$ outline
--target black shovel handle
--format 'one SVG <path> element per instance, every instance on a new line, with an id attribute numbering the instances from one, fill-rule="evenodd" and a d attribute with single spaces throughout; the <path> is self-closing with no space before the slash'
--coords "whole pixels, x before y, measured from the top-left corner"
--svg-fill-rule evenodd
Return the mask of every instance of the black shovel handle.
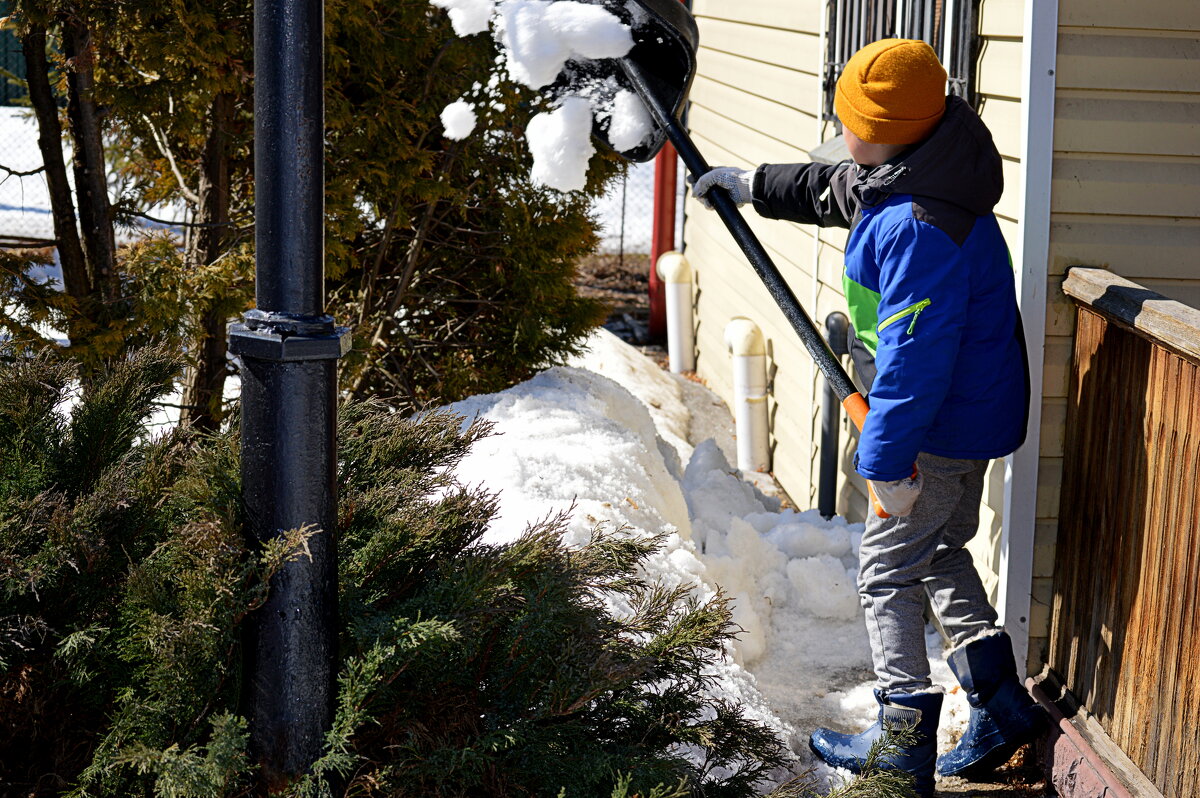
<path id="1" fill-rule="evenodd" d="M 773 299 L 796 332 L 839 398 L 843 403 L 857 391 L 846 372 L 796 297 L 725 189 L 714 186 L 707 194 L 707 198 L 761 279 Z M 695 181 L 711 169 L 688 134 L 646 83 L 637 67 L 622 60 L 622 67 L 658 125 L 663 128 Z"/>
<path id="2" fill-rule="evenodd" d="M 867 401 L 857 390 L 843 367 L 740 212 L 737 205 L 724 188 L 712 187 L 705 196 L 729 231 L 832 388 L 851 419 L 861 432 L 868 410 Z M 621 66 L 656 122 L 666 133 L 694 180 L 711 170 L 685 130 L 648 85 L 636 66 L 622 59 Z M 889 517 L 870 490 L 875 513 L 882 518 Z"/>

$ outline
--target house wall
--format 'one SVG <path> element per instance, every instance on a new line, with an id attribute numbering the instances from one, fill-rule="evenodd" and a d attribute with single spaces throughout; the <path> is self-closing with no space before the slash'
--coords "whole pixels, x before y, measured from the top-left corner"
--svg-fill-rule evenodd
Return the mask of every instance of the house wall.
<path id="1" fill-rule="evenodd" d="M 752 168 L 762 162 L 808 161 L 807 151 L 820 141 L 821 0 L 750 0 L 733 4 L 725 0 L 694 0 L 693 8 L 700 30 L 701 45 L 688 120 L 694 141 L 710 163 Z M 766 337 L 772 388 L 769 404 L 775 475 L 802 508 L 814 506 L 817 497 L 809 476 L 816 473 L 815 420 L 820 407 L 813 401 L 817 375 L 810 359 L 716 215 L 689 198 L 684 233 L 686 251 L 696 279 L 698 372 L 727 402 L 732 396 L 731 361 L 723 340 L 724 326 L 734 317 L 745 316 L 757 322 Z M 845 235 L 826 235 L 819 269 L 814 269 L 815 229 L 765 220 L 750 211 L 746 218 L 811 316 L 819 322 L 832 310 L 842 309 L 840 290 L 840 254 Z"/>
<path id="2" fill-rule="evenodd" d="M 1125 0 L 1060 0 L 1057 55 L 1046 336 L 1030 645 L 1031 660 L 1045 661 L 1059 510 L 1067 400 L 1075 314 L 1060 288 L 1066 268 L 1075 265 L 1101 266 L 1176 300 L 1200 308 L 1200 109 L 1200 4 L 1192 0 L 1161 0 L 1138 4 Z"/>
<path id="3" fill-rule="evenodd" d="M 694 0 L 692 7 L 700 29 L 698 72 L 691 94 L 689 124 L 694 141 L 710 163 L 751 168 L 760 163 L 808 161 L 808 150 L 835 134 L 832 124 L 821 122 L 822 19 L 826 4 L 820 0 Z M 684 240 L 696 278 L 698 373 L 727 402 L 732 396 L 730 359 L 723 342 L 723 328 L 733 316 L 749 316 L 761 327 L 768 342 L 772 384 L 770 410 L 775 476 L 801 508 L 816 506 L 822 381 L 806 352 L 715 214 L 688 199 Z M 1004 158 L 1006 190 L 996 211 L 1011 249 L 1018 245 L 1021 64 L 1022 0 L 984 0 L 979 14 L 983 40 L 979 78 L 983 116 Z M 846 232 L 764 220 L 748 209 L 747 218 L 811 317 L 821 328 L 827 313 L 845 310 L 841 279 Z M 1003 498 L 1003 464 L 990 472 L 979 534 L 972 546 L 986 585 L 995 597 L 999 559 L 1000 514 Z M 843 465 L 836 510 L 851 519 L 862 520 L 867 510 L 865 486 L 850 465 L 854 444 L 848 423 L 843 420 L 840 457 Z"/>

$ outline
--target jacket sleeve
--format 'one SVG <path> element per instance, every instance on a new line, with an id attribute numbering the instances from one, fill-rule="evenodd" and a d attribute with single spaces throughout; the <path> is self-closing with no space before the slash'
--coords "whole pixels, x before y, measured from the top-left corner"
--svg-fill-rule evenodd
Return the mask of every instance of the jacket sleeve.
<path id="1" fill-rule="evenodd" d="M 786 220 L 821 226 L 849 227 L 857 209 L 857 201 L 849 190 L 855 173 L 853 162 L 846 161 L 835 165 L 811 163 L 801 164 L 763 164 L 756 169 L 752 183 L 752 197 L 755 210 L 766 218 Z"/>
<path id="2" fill-rule="evenodd" d="M 970 295 L 969 270 L 964 267 L 960 248 L 940 228 L 909 218 L 898 223 L 875 241 L 875 258 L 880 270 L 880 298 L 877 327 L 879 338 L 876 356 L 877 374 L 869 395 L 869 410 L 859 443 L 855 464 L 859 473 L 870 480 L 891 481 L 909 477 L 920 448 L 951 387 Z"/>

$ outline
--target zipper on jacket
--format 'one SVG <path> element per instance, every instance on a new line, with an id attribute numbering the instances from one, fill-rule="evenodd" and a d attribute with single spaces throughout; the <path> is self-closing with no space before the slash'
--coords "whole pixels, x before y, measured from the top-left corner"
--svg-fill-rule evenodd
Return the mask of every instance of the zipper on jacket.
<path id="1" fill-rule="evenodd" d="M 903 309 L 891 315 L 878 325 L 877 332 L 881 332 L 887 327 L 897 321 L 911 315 L 912 319 L 906 333 L 910 335 L 914 333 L 916 321 L 921 312 L 926 308 L 931 305 L 931 300 L 926 298 Z"/>

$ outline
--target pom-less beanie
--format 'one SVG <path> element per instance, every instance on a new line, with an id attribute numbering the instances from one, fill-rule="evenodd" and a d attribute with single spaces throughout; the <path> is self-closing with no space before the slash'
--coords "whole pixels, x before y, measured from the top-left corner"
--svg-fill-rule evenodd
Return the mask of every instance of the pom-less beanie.
<path id="1" fill-rule="evenodd" d="M 835 97 L 835 111 L 842 124 L 863 141 L 884 144 L 912 144 L 926 137 L 938 123 L 945 111 L 947 75 L 932 48 L 923 41 L 900 39 L 884 39 L 865 46 L 850 58 L 837 82 Z"/>

